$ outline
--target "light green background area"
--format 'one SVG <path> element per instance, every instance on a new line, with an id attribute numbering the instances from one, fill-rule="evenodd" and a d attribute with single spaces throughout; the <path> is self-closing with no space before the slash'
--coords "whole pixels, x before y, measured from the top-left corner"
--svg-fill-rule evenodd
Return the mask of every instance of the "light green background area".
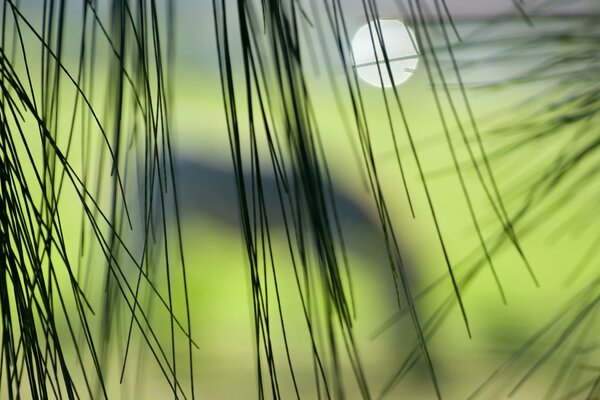
<path id="1" fill-rule="evenodd" d="M 446 398 L 465 398 L 516 348 L 548 320 L 571 295 L 587 281 L 585 274 L 571 286 L 565 285 L 566 277 L 590 243 L 590 234 L 567 231 L 567 235 L 553 235 L 560 222 L 572 214 L 561 210 L 536 231 L 521 235 L 523 246 L 542 286 L 537 289 L 515 251 L 507 245 L 493 257 L 509 303 L 503 306 L 488 268 L 484 267 L 474 283 L 462 292 L 474 338 L 469 339 L 456 306 L 430 343 Z M 255 396 L 256 386 L 251 301 L 246 258 L 241 233 L 207 214 L 182 220 L 184 251 L 187 265 L 194 338 L 201 348 L 194 351 L 196 389 L 200 395 L 207 399 L 248 398 Z M 203 10 L 190 10 L 184 6 L 178 9 L 177 54 L 174 72 L 173 127 L 174 155 L 229 169 L 230 158 L 213 35 L 212 17 Z M 393 121 L 417 219 L 412 219 L 397 164 L 380 91 L 366 84 L 361 86 L 385 194 L 403 252 L 410 261 L 415 293 L 447 272 L 414 159 L 395 108 Z M 427 77 L 422 62 L 411 80 L 398 89 L 425 170 L 444 239 L 460 279 L 467 264 L 458 263 L 479 247 L 445 141 Z M 387 332 L 373 340 L 375 330 L 394 313 L 393 285 L 379 254 L 369 257 L 350 248 L 349 252 L 356 291 L 357 311 L 356 336 L 372 390 L 377 393 L 415 344 L 410 321 L 404 319 Z M 348 138 L 357 141 L 354 129 L 347 133 L 330 90 L 328 75 L 310 70 L 310 92 L 336 188 L 362 206 L 376 224 L 376 216 L 370 195 L 361 184 L 359 169 Z M 286 323 L 300 382 L 311 393 L 312 364 L 283 232 L 276 232 L 274 239 L 280 289 L 287 310 Z M 515 213 L 521 204 L 526 168 L 539 169 L 559 151 L 561 142 L 547 144 L 532 156 L 527 148 L 493 162 L 501 191 L 509 194 L 508 213 Z M 511 88 L 503 91 L 469 90 L 469 95 L 476 116 L 480 116 L 483 133 L 529 111 L 511 107 L 529 95 L 529 89 Z M 125 377 L 138 383 L 117 387 L 121 345 L 116 345 L 114 368 L 107 375 L 112 388 L 124 398 L 167 398 L 169 391 L 147 354 L 140 359 L 141 373 L 132 361 Z M 426 370 L 421 365 L 395 389 L 390 398 L 433 398 Z M 472 170 L 466 168 L 465 173 L 484 232 L 489 235 L 500 229 Z M 72 254 L 77 254 L 80 214 L 69 209 L 77 201 L 72 191 L 66 191 L 73 203 L 66 202 L 62 220 L 72 241 Z M 417 306 L 424 320 L 452 290 L 448 280 Z M 516 397 L 536 398 L 547 385 L 545 371 Z M 511 141 L 510 137 L 485 135 L 485 145 L 490 151 Z M 467 83 L 487 75 L 485 64 L 464 72 Z M 454 122 L 450 132 L 462 161 L 468 159 Z M 168 320 L 159 310 L 155 316 L 159 334 L 168 339 Z M 343 80 L 343 65 L 332 65 L 334 77 Z M 351 372 L 347 369 L 348 397 L 354 399 Z M 279 364 L 285 372 L 285 359 L 279 342 Z M 101 296 L 101 288 L 91 284 L 91 292 Z M 184 193 L 189 182 L 179 182 L 179 187 Z M 284 377 L 281 384 L 289 391 L 290 383 Z M 183 341 L 177 347 L 183 356 L 185 349 Z M 465 108 L 461 106 L 460 117 L 466 120 Z M 349 236 L 361 237 L 361 232 L 348 232 Z M 531 357 L 542 353 L 534 348 Z M 572 207 L 585 204 L 583 198 Z M 179 291 L 177 302 L 183 302 Z"/>

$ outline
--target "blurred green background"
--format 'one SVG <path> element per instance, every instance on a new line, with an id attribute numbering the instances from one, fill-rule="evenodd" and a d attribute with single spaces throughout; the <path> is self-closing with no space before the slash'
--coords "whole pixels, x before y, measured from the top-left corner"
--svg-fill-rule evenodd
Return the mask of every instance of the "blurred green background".
<path id="1" fill-rule="evenodd" d="M 193 336 L 200 349 L 194 350 L 196 392 L 204 399 L 236 399 L 256 397 L 257 386 L 249 274 L 242 235 L 238 225 L 236 192 L 222 101 L 210 2 L 184 1 L 176 4 L 176 46 L 172 74 L 173 84 L 172 129 L 180 198 L 184 253 L 187 262 Z M 429 343 L 445 398 L 464 399 L 524 342 L 554 316 L 558 309 L 593 276 L 593 271 L 585 272 L 570 285 L 566 284 L 574 266 L 593 241 L 585 227 L 559 235 L 571 214 L 558 208 L 555 215 L 535 231 L 517 229 L 525 251 L 541 284 L 537 289 L 517 253 L 507 245 L 493 257 L 509 303 L 503 305 L 489 269 L 485 266 L 462 292 L 473 335 L 469 340 L 458 309 L 454 307 Z M 357 306 L 356 339 L 373 393 L 377 395 L 416 344 L 409 318 L 400 319 L 381 334 L 374 335 L 398 311 L 374 207 L 360 175 L 361 166 L 352 150 L 356 143 L 339 112 L 321 56 L 316 55 L 309 64 L 310 92 L 338 198 L 342 204 L 341 217 L 349 252 Z M 385 194 L 416 293 L 448 274 L 419 177 L 397 114 L 393 118 L 417 218 L 411 216 L 394 153 L 380 90 L 365 84 L 361 86 Z M 464 277 L 478 243 L 442 131 L 426 71 L 421 63 L 413 77 L 398 89 L 427 176 L 441 228 L 459 279 Z M 532 65 L 529 59 L 499 65 L 485 60 L 500 44 L 468 48 L 458 56 L 481 61 L 462 70 L 469 96 L 489 150 L 500 149 L 520 134 L 501 135 L 490 132 L 535 110 L 534 104 L 523 104 L 533 89 L 512 84 L 500 89 L 477 89 L 475 83 L 500 79 Z M 299 379 L 307 398 L 316 398 L 312 388 L 312 368 L 305 325 L 298 300 L 282 224 L 273 224 L 280 290 L 286 310 L 286 325 Z M 559 140 L 539 148 L 534 155 L 529 147 L 491 160 L 502 193 L 507 195 L 508 214 L 516 213 L 523 202 L 529 173 L 539 172 L 563 147 Z M 118 385 L 123 346 L 117 339 L 107 381 L 117 397 L 159 399 L 171 397 L 170 390 L 141 345 L 127 368 L 125 385 Z M 434 396 L 427 372 L 420 363 L 386 398 L 428 399 Z M 543 29 L 545 25 L 577 26 L 577 18 L 555 19 L 540 19 L 533 28 L 517 18 L 506 20 L 480 35 L 487 37 L 509 33 L 525 38 L 531 29 Z M 466 178 L 473 195 L 476 211 L 488 235 L 499 229 L 473 171 L 465 167 Z M 447 278 L 417 305 L 424 321 L 453 291 Z M 513 398 L 541 398 L 549 386 L 550 374 L 543 370 Z M 71 191 L 72 201 L 66 205 L 63 222 L 72 238 L 72 253 L 77 255 L 80 213 L 68 209 L 78 202 Z M 458 30 L 467 37 L 488 22 L 473 15 L 458 20 Z M 168 338 L 168 320 L 157 310 L 155 318 L 158 335 Z M 349 398 L 359 398 L 348 364 L 344 366 Z M 362 24 L 360 9 L 348 7 L 354 31 Z M 528 360 L 536 360 L 543 352 L 543 343 L 530 349 Z M 333 78 L 342 81 L 344 66 L 333 64 Z M 291 381 L 282 378 L 283 392 L 291 394 Z M 585 196 L 570 205 L 571 209 L 585 206 Z M 459 159 L 467 160 L 466 150 L 460 146 Z M 485 392 L 483 398 L 496 398 L 498 392 Z M 176 349 L 183 354 L 186 350 L 183 339 Z M 460 141 L 455 127 L 450 129 L 456 143 Z M 92 283 L 91 290 L 101 297 L 101 290 Z M 66 102 L 74 93 L 62 92 Z M 387 10 L 386 17 L 402 18 Z M 467 120 L 464 107 L 458 113 Z M 102 86 L 95 98 L 102 99 Z M 128 188 L 128 194 L 135 195 L 135 188 Z M 535 89 L 543 91 L 544 82 Z M 284 369 L 285 358 L 278 361 Z"/>

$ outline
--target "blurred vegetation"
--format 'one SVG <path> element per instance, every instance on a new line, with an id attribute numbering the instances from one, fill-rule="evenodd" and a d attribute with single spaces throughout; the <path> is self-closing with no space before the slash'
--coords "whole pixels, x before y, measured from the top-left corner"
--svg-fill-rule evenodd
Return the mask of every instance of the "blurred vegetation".
<path id="1" fill-rule="evenodd" d="M 600 390 L 595 338 L 598 285 L 597 185 L 600 35 L 598 16 L 547 16 L 552 1 L 533 6 L 506 3 L 511 16 L 474 20 L 452 19 L 453 2 L 411 0 L 396 3 L 393 14 L 412 27 L 422 54 L 415 74 L 407 83 L 387 91 L 362 84 L 353 70 L 350 39 L 359 26 L 385 16 L 375 1 L 280 2 L 218 1 L 198 3 L 146 0 L 6 2 L 2 3 L 0 195 L 2 349 L 0 398 L 372 398 L 590 398 Z M 374 46 L 382 33 L 373 31 Z"/>

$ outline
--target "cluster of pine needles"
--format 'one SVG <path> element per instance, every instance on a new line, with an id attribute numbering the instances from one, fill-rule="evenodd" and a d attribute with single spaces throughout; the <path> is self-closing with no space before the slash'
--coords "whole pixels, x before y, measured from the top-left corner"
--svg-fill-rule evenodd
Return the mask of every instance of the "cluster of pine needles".
<path id="1" fill-rule="evenodd" d="M 96 3 L 92 2 L 45 1 L 34 4 L 8 0 L 1 3 L 0 88 L 0 171 L 0 246 L 1 262 L 0 281 L 2 345 L 0 369 L 2 397 L 15 398 L 107 398 L 110 392 L 107 374 L 115 363 L 110 344 L 117 337 L 125 344 L 119 354 L 120 381 L 132 373 L 127 361 L 142 342 L 178 398 L 187 398 L 194 387 L 181 387 L 182 370 L 192 374 L 190 316 L 187 302 L 176 316 L 174 304 L 176 293 L 187 293 L 180 235 L 166 234 L 168 225 L 179 219 L 171 198 L 176 196 L 170 140 L 170 79 L 167 72 L 173 38 L 164 15 L 172 15 L 172 4 L 161 5 L 154 1 Z M 152 320 L 161 316 L 168 320 L 169 334 L 160 333 Z M 187 339 L 187 362 L 177 347 L 179 335 Z M 179 251 L 173 254 L 166 237 L 179 244 Z"/>
<path id="2" fill-rule="evenodd" d="M 485 90 L 498 91 L 515 86 L 528 94 L 524 99 L 509 107 L 517 118 L 508 123 L 497 124 L 489 133 L 501 143 L 488 155 L 500 166 L 520 156 L 526 160 L 506 191 L 505 198 L 516 205 L 515 219 L 524 234 L 544 236 L 556 241 L 561 236 L 573 236 L 585 251 L 573 251 L 572 262 L 560 268 L 567 272 L 564 284 L 565 293 L 569 293 L 563 307 L 525 343 L 515 351 L 472 396 L 481 396 L 495 384 L 510 388 L 507 394 L 514 394 L 544 369 L 548 382 L 544 398 L 597 398 L 600 394 L 600 370 L 597 363 L 598 339 L 594 336 L 600 299 L 599 276 L 595 271 L 599 261 L 599 240 L 596 221 L 598 213 L 598 163 L 600 159 L 600 45 L 600 15 L 549 17 L 530 20 L 532 27 L 516 37 L 506 34 L 490 40 L 503 45 L 496 58 L 485 62 L 506 63 L 516 59 L 526 66 L 508 79 L 480 85 Z M 484 41 L 475 46 L 486 45 Z"/>
<path id="3" fill-rule="evenodd" d="M 388 196 L 373 139 L 375 130 L 383 127 L 366 113 L 365 96 L 352 61 L 350 17 L 343 0 L 286 1 L 212 0 L 213 20 L 225 116 L 239 203 L 240 226 L 247 253 L 254 325 L 258 398 L 288 398 L 282 382 L 292 382 L 293 397 L 344 398 L 347 394 L 347 364 L 352 373 L 356 390 L 364 399 L 389 393 L 416 365 L 425 365 L 435 395 L 443 397 L 428 343 L 451 313 L 460 313 L 468 336 L 472 335 L 462 296 L 483 270 L 492 274 L 501 301 L 507 301 L 494 256 L 503 248 L 514 252 L 536 285 L 538 281 L 518 235 L 535 234 L 550 215 L 570 202 L 578 204 L 570 220 L 590 221 L 598 211 L 597 191 L 600 97 L 600 20 L 596 17 L 581 18 L 564 29 L 535 29 L 535 19 L 515 0 L 524 24 L 534 24 L 526 38 L 513 39 L 500 58 L 546 48 L 544 61 L 508 81 L 485 83 L 486 91 L 502 85 L 538 85 L 542 90 L 527 102 L 537 107 L 520 120 L 490 132 L 482 131 L 468 96 L 469 86 L 462 73 L 470 68 L 456 56 L 460 46 L 486 46 L 504 40 L 468 41 L 460 32 L 444 0 L 408 0 L 395 2 L 406 23 L 412 27 L 437 118 L 476 241 L 471 257 L 462 261 L 453 259 L 436 203 L 415 132 L 399 88 L 381 90 L 389 135 L 407 202 L 415 217 L 414 188 L 409 186 L 407 164 L 414 165 L 447 272 L 423 291 L 415 292 L 394 223 Z M 2 338 L 0 369 L 0 394 L 13 398 L 110 398 L 114 365 L 119 365 L 118 380 L 131 379 L 131 369 L 144 365 L 143 354 L 150 354 L 176 398 L 194 398 L 193 341 L 177 196 L 171 138 L 172 63 L 174 59 L 174 5 L 170 0 L 44 1 L 32 7 L 17 0 L 4 0 L 1 7 L 0 70 L 0 303 Z M 356 162 L 362 171 L 382 235 L 398 307 L 388 324 L 405 317 L 411 321 L 414 346 L 382 390 L 370 387 L 354 333 L 355 309 L 351 271 L 333 187 L 329 156 L 323 143 L 320 112 L 314 107 L 305 49 L 321 53 L 350 140 L 358 144 Z M 532 361 L 524 355 L 545 335 L 554 341 L 516 383 L 513 393 L 554 356 L 563 358 L 547 396 L 563 391 L 565 398 L 585 394 L 594 399 L 600 392 L 600 366 L 588 364 L 597 348 L 593 335 L 600 290 L 596 276 L 536 335 L 499 368 L 474 395 Z M 508 155 L 558 142 L 565 144 L 526 172 L 516 186 L 518 205 L 508 205 L 493 167 Z M 284 296 L 298 297 L 313 365 L 313 386 L 302 387 L 287 334 Z M 445 299 L 426 319 L 416 304 L 434 290 L 449 289 Z M 270 219 L 283 217 L 288 253 L 276 253 Z M 278 284 L 281 263 L 292 264 L 297 291 L 282 293 Z M 379 25 L 371 25 L 372 46 L 384 49 L 379 74 L 392 74 Z M 376 0 L 360 0 L 363 24 L 382 18 Z M 598 261 L 599 235 L 572 274 L 575 281 L 581 269 Z M 276 177 L 278 207 L 266 203 L 265 176 Z M 508 145 L 488 150 L 484 135 L 504 136 Z M 490 220 L 483 221 L 475 193 L 483 193 Z M 136 347 L 143 347 L 137 361 L 129 361 Z M 408 143 L 408 157 L 399 150 L 400 141 Z M 111 344 L 115 341 L 124 344 L 115 356 Z M 157 329 L 157 321 L 166 321 L 167 331 Z"/>

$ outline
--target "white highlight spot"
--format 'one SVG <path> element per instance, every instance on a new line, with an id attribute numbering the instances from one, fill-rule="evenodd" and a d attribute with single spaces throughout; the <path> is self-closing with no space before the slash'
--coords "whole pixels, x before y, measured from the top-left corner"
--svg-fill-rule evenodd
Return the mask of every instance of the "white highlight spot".
<path id="1" fill-rule="evenodd" d="M 413 31 L 401 21 L 395 20 L 379 20 L 379 24 L 384 47 L 388 57 L 393 83 L 387 68 L 381 44 L 377 31 L 376 23 L 372 22 L 361 27 L 355 35 L 352 41 L 352 49 L 357 73 L 360 78 L 372 85 L 380 87 L 390 87 L 401 84 L 410 78 L 415 71 L 418 61 L 419 54 L 418 49 Z"/>

